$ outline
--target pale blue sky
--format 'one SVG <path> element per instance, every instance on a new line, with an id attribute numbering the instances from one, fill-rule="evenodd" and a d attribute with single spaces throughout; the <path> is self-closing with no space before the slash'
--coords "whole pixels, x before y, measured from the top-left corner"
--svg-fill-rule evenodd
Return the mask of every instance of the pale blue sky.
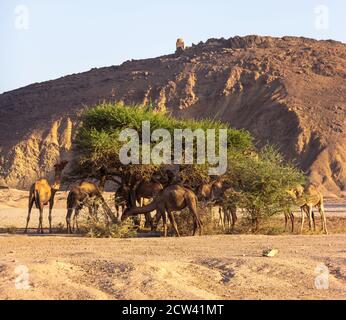
<path id="1" fill-rule="evenodd" d="M 68 74 L 86 71 L 94 67 L 117 65 L 129 59 L 150 58 L 174 52 L 176 38 L 183 37 L 188 45 L 213 37 L 223 37 L 228 38 L 232 36 L 253 34 L 279 36 L 290 35 L 304 36 L 319 39 L 333 39 L 346 42 L 346 0 L 292 0 L 288 1 L 268 0 L 257 1 L 209 0 L 176 0 L 172 1 L 156 0 L 131 0 L 123 1 L 93 0 L 23 0 L 19 1 L 9 0 L 0 0 L 0 93 L 33 83 L 53 79 Z M 317 5 L 326 5 L 329 10 L 329 28 L 322 30 L 316 28 L 316 15 L 314 11 Z M 25 5 L 29 11 L 28 30 L 16 29 L 16 15 L 15 10 L 17 5 Z"/>

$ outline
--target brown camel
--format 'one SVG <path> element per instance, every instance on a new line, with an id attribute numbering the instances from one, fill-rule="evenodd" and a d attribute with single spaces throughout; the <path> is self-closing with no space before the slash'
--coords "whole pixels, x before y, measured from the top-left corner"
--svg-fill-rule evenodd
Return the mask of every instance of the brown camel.
<path id="1" fill-rule="evenodd" d="M 67 231 L 69 234 L 73 233 L 75 229 L 79 231 L 78 221 L 78 217 L 80 212 L 85 205 L 89 211 L 89 219 L 93 218 L 97 219 L 97 213 L 100 202 L 105 212 L 108 220 L 108 216 L 113 222 L 118 221 L 114 215 L 107 204 L 102 195 L 106 181 L 107 181 L 107 176 L 105 174 L 101 176 L 98 187 L 96 184 L 89 182 L 83 182 L 78 186 L 73 187 L 70 191 L 67 200 L 67 216 L 66 214 Z M 74 210 L 73 225 L 71 229 L 71 217 Z"/>
<path id="2" fill-rule="evenodd" d="M 202 224 L 197 209 L 197 197 L 193 191 L 185 187 L 178 185 L 169 186 L 159 193 L 152 203 L 144 207 L 127 209 L 122 216 L 123 221 L 129 217 L 149 213 L 156 210 L 157 211 L 156 220 L 156 226 L 162 216 L 163 220 L 164 230 L 164 236 L 167 237 L 167 214 L 177 236 L 180 236 L 173 212 L 182 210 L 188 208 L 194 219 L 194 228 L 193 235 L 195 235 L 198 227 L 200 235 L 202 234 Z"/>
<path id="3" fill-rule="evenodd" d="M 142 181 L 141 181 L 135 190 L 134 196 L 136 200 L 137 204 L 138 202 L 141 208 L 142 207 L 149 201 L 153 199 L 163 190 L 163 186 L 161 183 L 153 181 L 148 182 Z M 153 222 L 150 213 L 146 213 L 148 214 L 145 214 L 145 227 L 149 227 L 149 226 L 153 227 Z"/>
<path id="4" fill-rule="evenodd" d="M 116 209 L 120 206 L 124 209 L 124 207 L 136 207 L 138 202 L 140 208 L 147 204 L 155 198 L 164 188 L 170 185 L 174 184 L 176 178 L 173 172 L 169 170 L 166 170 L 163 175 L 157 174 L 153 175 L 151 181 L 140 180 L 136 182 L 133 182 L 133 186 L 131 187 L 124 182 L 120 186 L 116 193 L 115 197 L 115 201 Z M 146 213 L 145 216 L 145 227 L 151 227 L 153 230 L 153 219 L 150 213 Z M 117 211 L 119 218 L 119 208 Z M 138 176 L 133 179 L 137 180 Z M 141 223 L 137 220 L 137 224 Z"/>
<path id="5" fill-rule="evenodd" d="M 316 230 L 315 220 L 313 210 L 314 206 L 319 210 L 321 217 L 322 222 L 322 226 L 321 230 L 326 234 L 328 234 L 326 217 L 325 213 L 324 204 L 324 199 L 322 194 L 318 191 L 316 186 L 312 184 L 308 184 L 308 185 L 304 187 L 300 185 L 295 188 L 288 193 L 293 197 L 295 204 L 301 208 L 302 223 L 301 224 L 301 233 L 303 233 L 305 218 L 305 214 L 307 214 L 309 221 L 309 226 L 310 230 Z M 293 214 L 291 213 L 291 219 L 294 218 Z M 294 221 L 291 220 L 293 225 Z"/>
<path id="6" fill-rule="evenodd" d="M 237 216 L 236 211 L 237 209 L 235 205 L 230 205 L 225 202 L 225 192 L 230 189 L 230 185 L 224 181 L 222 177 L 217 177 L 217 179 L 208 184 L 202 184 L 197 190 L 198 201 L 202 201 L 212 203 L 215 205 L 219 206 L 219 223 L 225 231 L 226 222 L 229 228 L 234 227 L 237 221 Z"/>
<path id="7" fill-rule="evenodd" d="M 27 220 L 25 231 L 26 234 L 30 220 L 32 208 L 35 203 L 37 209 L 39 209 L 39 224 L 37 232 L 43 234 L 43 210 L 45 205 L 49 204 L 49 232 L 52 233 L 52 211 L 54 204 L 54 198 L 58 190 L 60 189 L 62 173 L 64 169 L 68 163 L 68 161 L 62 161 L 54 166 L 55 173 L 54 176 L 54 181 L 52 185 L 45 179 L 41 179 L 37 181 L 31 186 L 29 196 L 29 204 Z"/>

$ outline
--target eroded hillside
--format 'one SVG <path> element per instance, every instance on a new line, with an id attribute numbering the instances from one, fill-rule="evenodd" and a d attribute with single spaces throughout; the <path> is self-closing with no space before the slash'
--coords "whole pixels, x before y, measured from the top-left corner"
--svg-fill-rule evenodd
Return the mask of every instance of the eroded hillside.
<path id="1" fill-rule="evenodd" d="M 319 41 L 292 37 L 278 38 L 250 36 L 226 39 L 213 39 L 188 48 L 180 55 L 173 54 L 152 59 L 129 61 L 119 66 L 96 69 L 84 73 L 67 76 L 56 80 L 30 86 L 0 95 L 0 178 L 0 183 L 15 187 L 26 188 L 37 176 L 50 174 L 54 162 L 60 157 L 66 158 L 71 157 L 71 146 L 79 117 L 85 105 L 92 105 L 100 101 L 123 101 L 127 103 L 155 103 L 159 108 L 170 110 L 174 116 L 203 118 L 208 117 L 220 119 L 237 128 L 245 128 L 251 131 L 260 146 L 268 142 L 278 146 L 288 159 L 295 159 L 302 169 L 310 173 L 313 181 L 322 184 L 324 193 L 341 195 L 346 189 L 346 147 L 346 44 L 332 41 Z"/>

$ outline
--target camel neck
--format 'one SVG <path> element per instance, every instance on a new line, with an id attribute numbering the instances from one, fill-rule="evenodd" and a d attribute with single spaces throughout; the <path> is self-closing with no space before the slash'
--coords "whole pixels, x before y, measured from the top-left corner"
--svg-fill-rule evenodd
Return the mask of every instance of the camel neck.
<path id="1" fill-rule="evenodd" d="M 102 176 L 99 183 L 98 188 L 101 193 L 103 193 L 107 179 L 107 177 L 106 176 Z"/>
<path id="2" fill-rule="evenodd" d="M 60 189 L 61 181 L 61 173 L 57 172 L 55 172 L 54 179 L 52 187 L 52 189 L 58 191 Z"/>

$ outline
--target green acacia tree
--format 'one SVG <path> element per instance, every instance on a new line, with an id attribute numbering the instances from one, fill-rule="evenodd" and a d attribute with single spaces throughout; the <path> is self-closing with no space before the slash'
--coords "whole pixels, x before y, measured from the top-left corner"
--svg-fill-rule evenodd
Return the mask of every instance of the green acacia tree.
<path id="1" fill-rule="evenodd" d="M 124 143 L 119 140 L 120 133 L 125 129 L 133 129 L 139 133 L 139 142 L 141 147 L 142 141 L 141 133 L 143 121 L 150 121 L 151 132 L 157 129 L 167 129 L 172 135 L 175 129 L 189 129 L 193 131 L 197 129 L 227 129 L 228 157 L 228 169 L 224 179 L 233 187 L 232 192 L 228 193 L 224 200 L 226 204 L 233 205 L 243 208 L 253 222 L 254 230 L 258 229 L 261 220 L 282 213 L 292 205 L 292 199 L 287 191 L 297 184 L 304 182 L 304 175 L 291 164 L 285 162 L 281 154 L 271 147 L 266 147 L 257 153 L 247 152 L 254 149 L 251 135 L 246 130 L 236 130 L 221 122 L 209 120 L 182 120 L 171 117 L 168 113 L 155 111 L 154 107 L 140 105 L 126 106 L 119 104 L 103 103 L 87 109 L 83 116 L 82 123 L 77 134 L 76 149 L 78 155 L 75 165 L 75 174 L 82 175 L 104 167 L 120 176 L 127 181 L 143 179 L 148 180 L 156 173 L 163 170 L 164 166 L 151 164 L 145 165 L 123 165 L 119 159 L 119 152 Z M 182 182 L 193 187 L 209 181 L 208 170 L 210 164 L 200 165 L 181 165 L 179 174 Z M 156 145 L 152 141 L 151 148 Z"/>
<path id="2" fill-rule="evenodd" d="M 288 192 L 299 183 L 303 184 L 305 181 L 305 177 L 302 172 L 293 165 L 284 161 L 283 156 L 274 148 L 270 146 L 265 146 L 259 153 L 257 157 L 246 157 L 242 155 L 233 154 L 229 159 L 229 169 L 228 173 L 229 180 L 233 181 L 234 190 L 224 200 L 230 204 L 234 204 L 235 200 L 237 206 L 244 209 L 252 222 L 254 231 L 258 231 L 260 222 L 264 219 L 283 213 L 291 208 L 294 204 L 292 198 Z"/>
<path id="3" fill-rule="evenodd" d="M 82 123 L 77 135 L 76 144 L 76 150 L 79 155 L 75 170 L 81 173 L 90 171 L 94 168 L 99 168 L 103 166 L 119 172 L 125 176 L 139 176 L 145 179 L 149 179 L 153 173 L 161 170 L 163 166 L 151 164 L 145 165 L 140 165 L 132 164 L 125 166 L 119 161 L 119 152 L 124 143 L 119 140 L 120 133 L 125 129 L 133 129 L 138 132 L 140 147 L 142 146 L 142 138 L 141 134 L 143 121 L 150 121 L 151 132 L 157 129 L 166 129 L 173 136 L 174 130 L 179 129 L 189 129 L 193 131 L 200 129 L 216 129 L 216 141 L 218 141 L 218 129 L 227 129 L 227 137 L 228 149 L 236 153 L 241 153 L 248 149 L 252 148 L 252 137 L 246 130 L 236 130 L 231 128 L 226 124 L 218 121 L 204 120 L 183 120 L 174 118 L 165 112 L 158 112 L 151 106 L 136 105 L 126 106 L 118 104 L 103 103 L 87 109 L 83 116 Z M 188 184 L 197 185 L 208 180 L 208 169 L 210 165 L 208 163 L 201 165 L 180 165 L 180 173 L 182 180 Z M 158 143 L 151 142 L 151 149 Z"/>

